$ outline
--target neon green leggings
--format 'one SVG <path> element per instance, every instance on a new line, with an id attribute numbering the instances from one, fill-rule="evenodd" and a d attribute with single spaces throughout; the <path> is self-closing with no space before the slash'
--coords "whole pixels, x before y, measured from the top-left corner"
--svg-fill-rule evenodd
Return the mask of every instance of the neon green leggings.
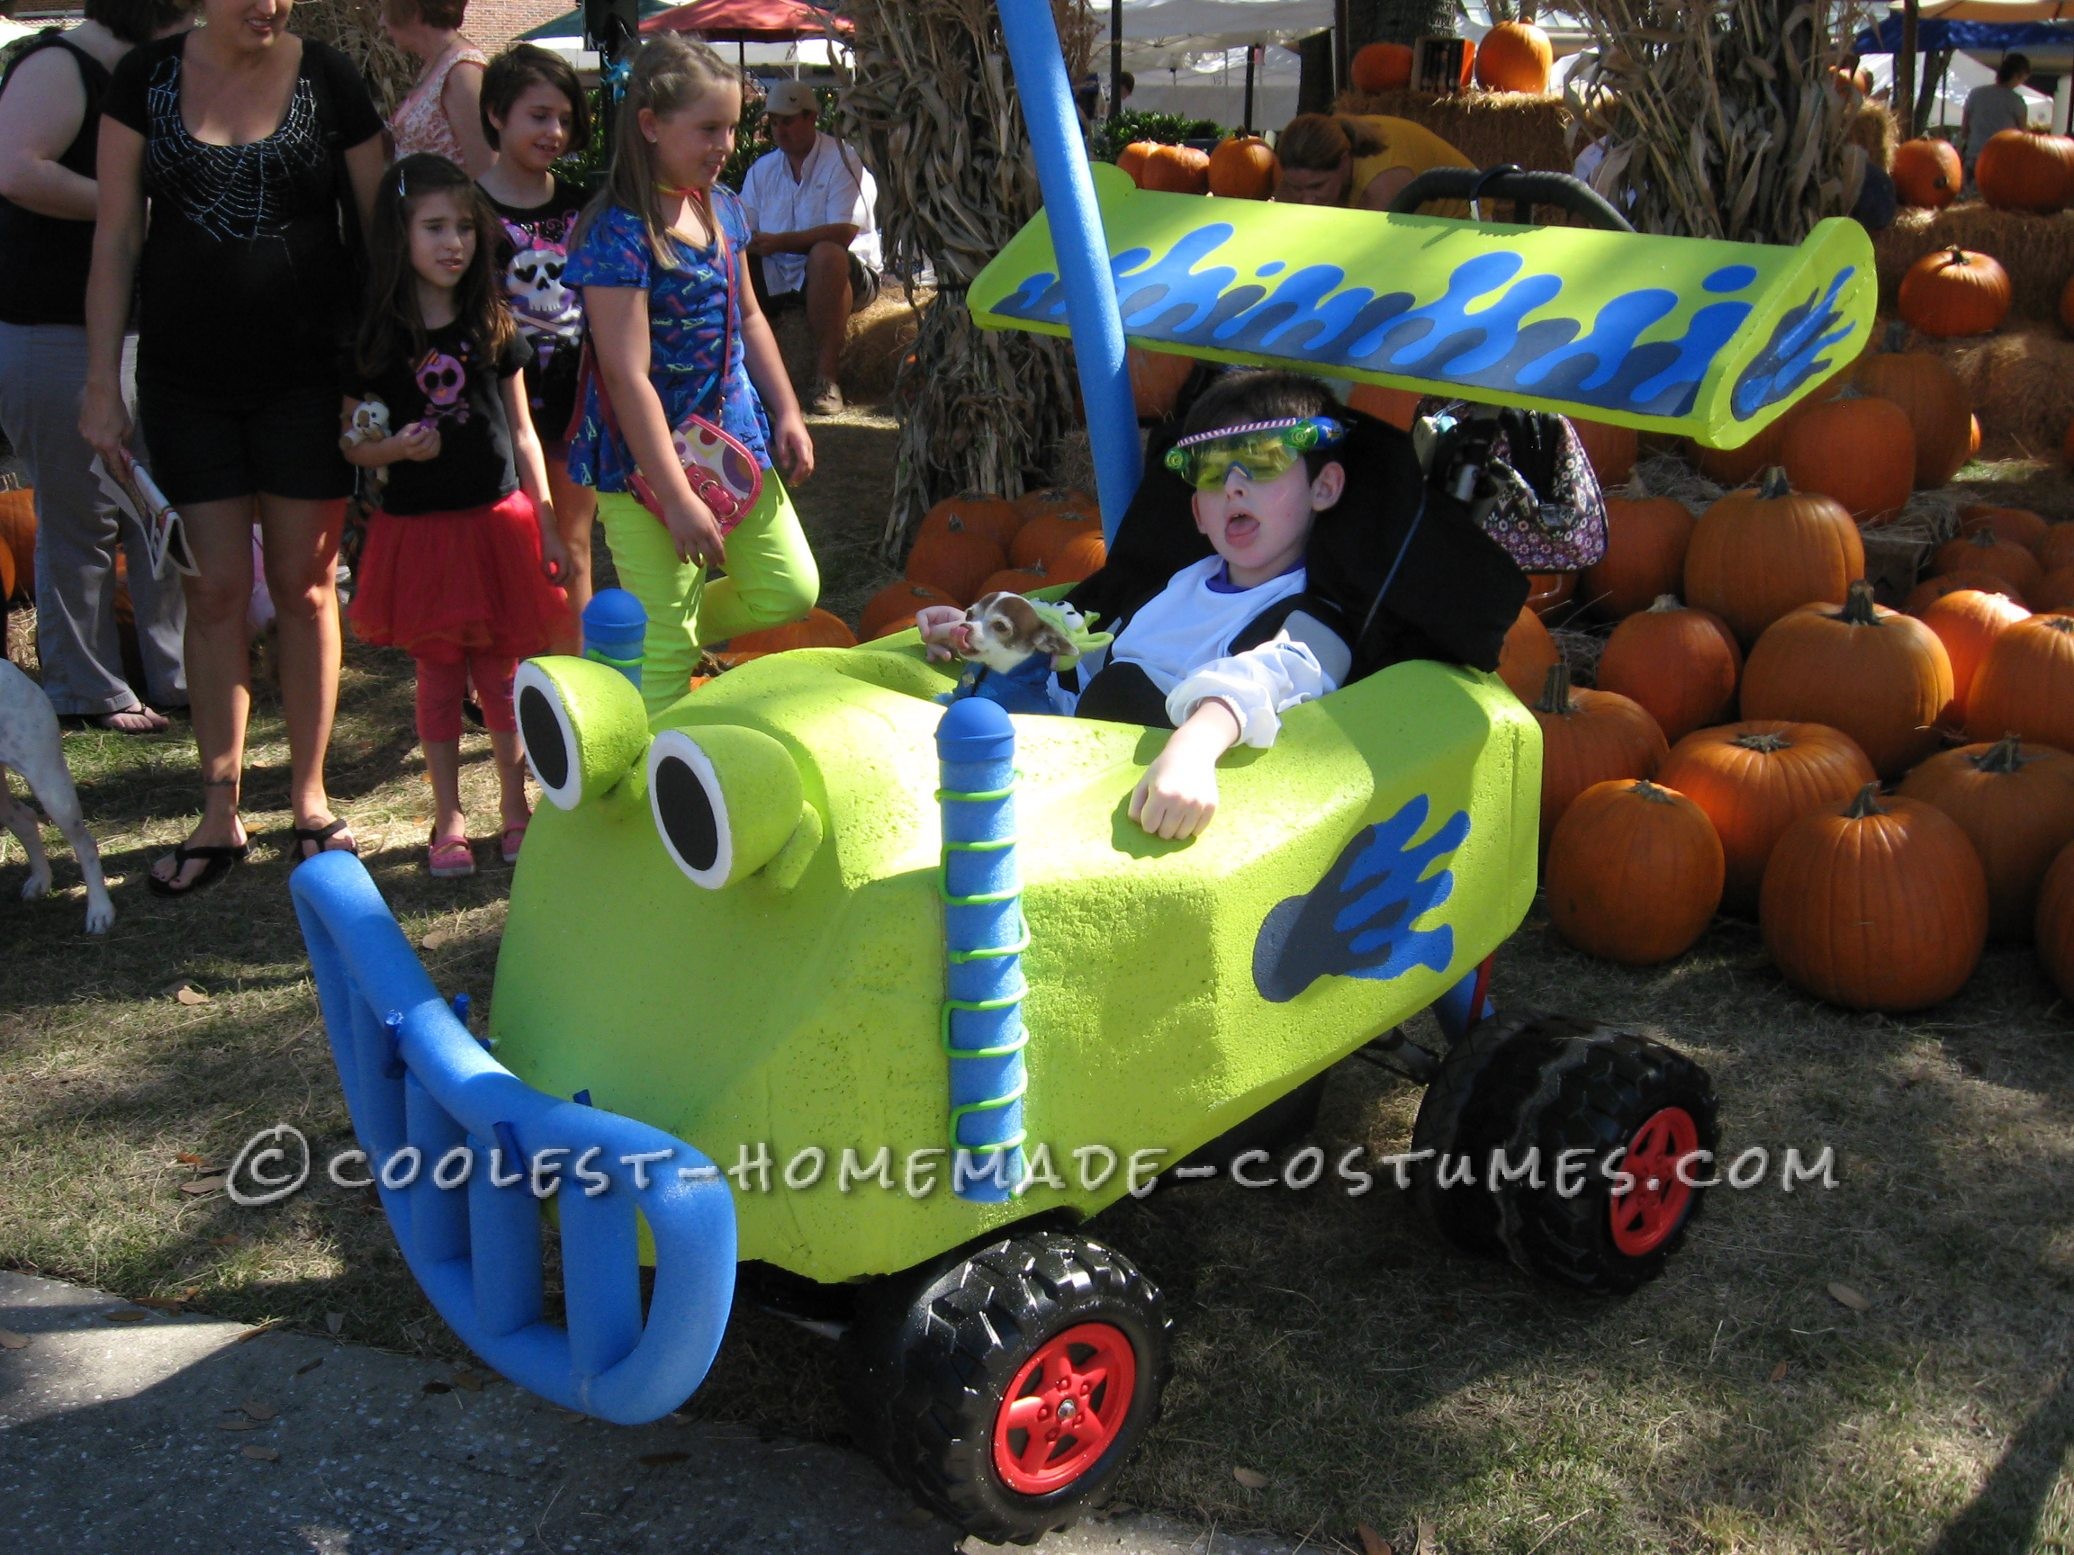
<path id="1" fill-rule="evenodd" d="M 644 700 L 650 719 L 685 694 L 702 645 L 801 618 L 818 598 L 818 569 L 790 500 L 776 472 L 767 470 L 759 502 L 726 538 L 725 575 L 707 582 L 704 567 L 680 562 L 667 528 L 629 493 L 598 493 L 598 508 L 620 585 L 637 596 L 648 615 L 641 680 Z"/>

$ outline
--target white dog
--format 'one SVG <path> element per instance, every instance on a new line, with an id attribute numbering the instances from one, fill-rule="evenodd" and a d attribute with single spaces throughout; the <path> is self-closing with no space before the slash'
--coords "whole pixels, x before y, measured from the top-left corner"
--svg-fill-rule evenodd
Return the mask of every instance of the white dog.
<path id="1" fill-rule="evenodd" d="M 73 847 L 88 888 L 87 932 L 105 933 L 115 919 L 95 842 L 84 825 L 76 790 L 63 757 L 58 719 L 41 689 L 14 664 L 0 659 L 0 768 L 18 773 Z M 31 871 L 22 891 L 23 900 L 34 900 L 48 893 L 53 878 L 50 863 L 42 844 L 37 817 L 29 805 L 15 799 L 0 778 L 0 821 L 22 842 Z"/>

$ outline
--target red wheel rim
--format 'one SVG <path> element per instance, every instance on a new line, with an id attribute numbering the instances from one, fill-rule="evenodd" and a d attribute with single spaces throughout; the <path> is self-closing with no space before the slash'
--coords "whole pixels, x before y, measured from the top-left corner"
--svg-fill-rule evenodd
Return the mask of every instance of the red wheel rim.
<path id="1" fill-rule="evenodd" d="M 1697 1123 L 1685 1109 L 1674 1106 L 1661 1109 L 1645 1121 L 1633 1134 L 1620 1168 L 1633 1181 L 1630 1189 L 1609 1199 L 1610 1232 L 1617 1251 L 1633 1258 L 1657 1249 L 1680 1226 L 1693 1197 L 1693 1188 L 1678 1176 L 1678 1167 L 1699 1150 Z"/>
<path id="2" fill-rule="evenodd" d="M 1019 1370 L 996 1415 L 993 1440 L 993 1463 L 1005 1486 L 1024 1495 L 1046 1494 L 1074 1482 L 1101 1458 L 1126 1420 L 1135 1392 L 1136 1355 L 1126 1335 L 1108 1323 L 1086 1323 L 1067 1329 L 1044 1343 Z"/>

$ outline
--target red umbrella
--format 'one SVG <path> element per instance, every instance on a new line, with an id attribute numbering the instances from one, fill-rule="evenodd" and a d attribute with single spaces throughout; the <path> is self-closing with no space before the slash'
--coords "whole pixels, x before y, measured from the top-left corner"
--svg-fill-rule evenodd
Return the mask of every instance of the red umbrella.
<path id="1" fill-rule="evenodd" d="M 853 29 L 850 20 L 803 0 L 695 0 L 650 17 L 639 25 L 642 32 L 671 31 L 700 33 L 710 42 L 778 42 L 826 36 L 831 22 L 839 32 L 848 33 Z"/>

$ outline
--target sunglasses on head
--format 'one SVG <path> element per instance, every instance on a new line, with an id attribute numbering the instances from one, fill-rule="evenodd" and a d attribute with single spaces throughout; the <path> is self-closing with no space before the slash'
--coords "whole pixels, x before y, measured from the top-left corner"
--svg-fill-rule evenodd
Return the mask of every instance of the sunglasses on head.
<path id="1" fill-rule="evenodd" d="M 1309 451 L 1335 446 L 1344 436 L 1344 426 L 1329 417 L 1308 417 L 1251 423 L 1195 434 L 1177 441 L 1165 455 L 1165 467 L 1199 490 L 1221 489 L 1235 468 L 1250 482 L 1263 483 L 1280 477 Z"/>

